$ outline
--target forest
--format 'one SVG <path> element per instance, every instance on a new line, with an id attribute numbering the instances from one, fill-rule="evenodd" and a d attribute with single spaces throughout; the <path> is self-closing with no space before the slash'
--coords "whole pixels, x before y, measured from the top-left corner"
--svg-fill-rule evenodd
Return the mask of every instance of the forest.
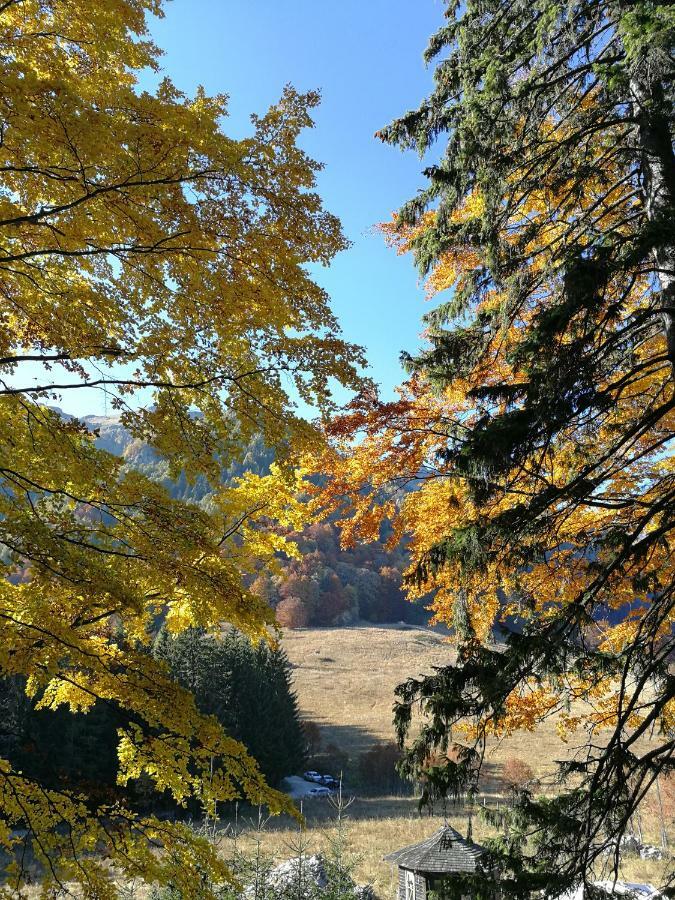
<path id="1" fill-rule="evenodd" d="M 428 618 L 424 602 L 412 604 L 406 599 L 402 586 L 402 574 L 408 561 L 402 541 L 391 547 L 386 545 L 391 529 L 385 525 L 374 541 L 354 547 L 342 547 L 338 527 L 331 520 L 309 524 L 292 537 L 300 552 L 299 560 L 279 555 L 280 572 L 275 574 L 263 571 L 252 581 L 251 588 L 275 609 L 278 622 L 287 627 L 344 625 L 360 621 L 425 623 Z M 198 503 L 208 510 L 213 491 L 205 479 L 189 482 L 184 471 L 174 480 L 169 474 L 168 463 L 147 445 L 134 440 L 114 417 L 85 417 L 84 421 L 96 433 L 95 442 L 97 446 L 120 455 L 127 463 L 163 485 L 175 499 Z M 261 443 L 259 435 L 254 435 L 240 459 L 221 469 L 221 480 L 226 484 L 247 472 L 263 476 L 268 475 L 275 455 Z"/>
<path id="2" fill-rule="evenodd" d="M 166 662 L 172 678 L 192 694 L 199 710 L 207 715 L 213 715 L 233 737 L 243 742 L 255 756 L 267 780 L 275 786 L 289 773 L 301 769 L 306 757 L 306 743 L 290 681 L 290 666 L 283 652 L 262 643 L 255 649 L 244 636 L 231 630 L 218 641 L 193 629 L 173 638 L 164 630 L 159 630 L 151 648 L 152 658 Z M 30 702 L 26 695 L 25 683 L 16 678 L 3 682 L 1 690 L 2 726 L 0 740 L 3 756 L 28 776 L 58 791 L 72 785 L 85 785 L 95 801 L 112 803 L 121 796 L 135 808 L 185 815 L 199 815 L 198 805 L 183 812 L 166 796 L 153 792 L 151 784 L 141 779 L 122 792 L 117 785 L 116 731 L 124 717 L 116 704 L 98 702 L 85 714 L 72 714 L 62 707 L 54 710 Z"/>

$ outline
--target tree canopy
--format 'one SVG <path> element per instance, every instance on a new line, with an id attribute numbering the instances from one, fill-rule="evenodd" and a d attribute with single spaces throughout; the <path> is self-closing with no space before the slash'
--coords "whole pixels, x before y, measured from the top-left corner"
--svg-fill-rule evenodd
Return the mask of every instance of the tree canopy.
<path id="1" fill-rule="evenodd" d="M 167 665 L 170 678 L 189 691 L 201 713 L 216 717 L 228 735 L 240 741 L 256 761 L 269 785 L 277 787 L 284 776 L 302 769 L 305 756 L 305 738 L 292 688 L 290 664 L 283 650 L 262 641 L 255 645 L 235 629 L 225 629 L 218 635 L 205 634 L 201 629 L 189 629 L 173 636 L 163 627 L 147 651 Z M 99 701 L 85 713 L 74 713 L 62 705 L 59 709 L 40 708 L 40 697 L 27 698 L 24 678 L 17 677 L 0 680 L 0 754 L 19 771 L 54 791 L 76 787 L 86 791 L 90 801 L 109 803 L 121 797 L 128 806 L 145 814 L 150 811 L 185 819 L 199 818 L 203 813 L 197 798 L 182 809 L 169 794 L 158 794 L 147 777 L 131 784 L 123 793 L 118 784 L 117 729 L 125 724 L 125 716 L 118 704 Z M 221 804 L 219 814 L 229 810 Z"/>
<path id="2" fill-rule="evenodd" d="M 245 586 L 245 580 L 292 546 L 266 522 L 297 530 L 304 519 L 289 458 L 316 439 L 314 430 L 295 413 L 292 395 L 327 411 L 331 378 L 353 388 L 361 354 L 343 342 L 324 293 L 308 274 L 309 264 L 327 264 L 346 244 L 338 221 L 323 208 L 314 188 L 318 166 L 296 144 L 319 98 L 286 88 L 278 104 L 252 120 L 251 136 L 234 141 L 224 131 L 226 97 L 186 96 L 164 77 L 153 91 L 139 87 L 139 72 L 159 73 L 159 51 L 148 38 L 146 16 L 163 14 L 161 0 L 67 0 L 7 0 L 0 4 L 0 46 L 3 88 L 0 103 L 0 360 L 0 675 L 16 678 L 40 707 L 84 712 L 101 702 L 118 708 L 119 784 L 144 776 L 183 803 L 196 796 L 205 808 L 240 795 L 277 811 L 290 807 L 286 797 L 269 789 L 243 745 L 225 734 L 217 720 L 199 712 L 193 699 L 146 650 L 152 627 L 161 616 L 170 632 L 228 622 L 255 640 L 265 637 L 274 619 L 268 607 Z M 116 897 L 115 867 L 129 875 L 178 884 L 184 897 L 209 896 L 196 872 L 227 876 L 213 849 L 182 826 L 131 813 L 120 796 L 103 803 L 80 784 L 57 790 L 0 760 L 0 844 L 10 852 L 8 891 L 25 882 L 24 860 L 36 860 L 48 891 L 78 881 L 87 897 Z M 171 476 L 210 480 L 214 490 L 210 512 L 171 498 L 163 488 L 96 445 L 85 425 L 51 407 L 66 395 L 101 390 L 125 427 L 168 460 Z M 219 470 L 241 456 L 254 432 L 275 452 L 277 463 L 268 477 L 252 474 L 222 486 Z"/>
<path id="3" fill-rule="evenodd" d="M 618 866 L 620 838 L 657 777 L 675 767 L 675 682 L 673 678 L 675 587 L 671 542 L 675 513 L 673 433 L 675 422 L 673 317 L 675 313 L 675 162 L 672 143 L 675 9 L 671 4 L 617 0 L 468 1 L 447 3 L 446 22 L 431 40 L 425 59 L 436 62 L 434 91 L 421 105 L 380 132 L 383 140 L 424 153 L 436 142 L 442 145 L 425 171 L 429 183 L 383 230 L 401 253 L 411 251 L 438 305 L 425 318 L 425 349 L 403 358 L 411 375 L 394 403 L 383 402 L 369 389 L 329 429 L 334 444 L 318 468 L 333 475 L 317 501 L 343 513 L 346 541 L 373 536 L 385 516 L 411 538 L 410 595 L 433 588 L 435 618 L 456 628 L 458 663 L 399 686 L 396 717 L 402 741 L 417 707 L 424 715 L 422 730 L 408 748 L 407 772 L 417 775 L 436 750 L 463 733 L 465 751 L 427 780 L 427 795 L 476 791 L 486 741 L 556 715 L 562 734 L 585 735 L 582 750 L 561 768 L 562 786 L 554 799 L 540 801 L 523 789 L 498 852 L 517 892 L 541 886 L 552 892 L 593 875 L 608 857 Z M 389 488 L 416 485 L 397 508 Z M 502 643 L 492 641 L 499 623 L 507 635 Z"/>

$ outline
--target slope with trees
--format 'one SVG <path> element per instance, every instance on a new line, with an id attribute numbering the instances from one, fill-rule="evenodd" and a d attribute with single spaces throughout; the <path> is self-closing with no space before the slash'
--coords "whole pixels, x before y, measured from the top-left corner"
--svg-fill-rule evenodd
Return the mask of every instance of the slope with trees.
<path id="1" fill-rule="evenodd" d="M 173 677 L 194 696 L 197 706 L 204 714 L 216 716 L 228 733 L 243 743 L 259 764 L 268 782 L 275 786 L 286 776 L 301 769 L 305 756 L 305 738 L 291 681 L 291 667 L 284 651 L 265 642 L 254 645 L 242 634 L 230 628 L 218 637 L 206 635 L 194 628 L 174 637 L 164 628 L 153 643 L 153 655 L 167 664 Z"/>
<path id="2" fill-rule="evenodd" d="M 283 627 L 328 626 L 350 624 L 360 621 L 377 623 L 403 621 L 418 624 L 426 623 L 429 614 L 425 611 L 424 598 L 413 606 L 406 599 L 402 583 L 402 573 L 407 566 L 408 556 L 404 545 L 386 546 L 386 541 L 379 534 L 368 542 L 352 547 L 340 547 L 340 531 L 335 523 L 313 523 L 294 536 L 300 553 L 300 558 L 282 561 L 279 574 L 267 572 L 259 575 L 250 587 L 274 607 L 278 621 Z"/>
<path id="3" fill-rule="evenodd" d="M 274 608 L 280 625 L 287 627 L 337 625 L 359 621 L 382 622 L 404 621 L 420 624 L 429 618 L 422 602 L 414 606 L 407 602 L 401 582 L 401 575 L 407 564 L 407 553 L 404 544 L 385 547 L 388 527 L 372 542 L 353 547 L 341 547 L 338 527 L 333 522 L 312 523 L 291 536 L 299 552 L 297 557 L 279 553 L 277 572 L 264 567 L 251 582 L 252 590 Z M 96 446 L 122 457 L 125 464 L 162 484 L 174 499 L 196 502 L 208 511 L 216 496 L 212 485 L 203 476 L 189 481 L 184 470 L 172 479 L 169 470 L 169 462 L 150 446 L 134 438 L 116 416 L 85 416 L 82 420 L 94 434 Z M 240 458 L 226 461 L 220 468 L 220 481 L 227 486 L 248 473 L 258 476 L 268 476 L 274 462 L 274 453 L 264 445 L 260 435 L 252 435 Z"/>
<path id="4" fill-rule="evenodd" d="M 517 893 L 541 886 L 553 893 L 580 880 L 589 881 L 608 857 L 618 866 L 620 840 L 640 803 L 675 766 L 675 581 L 672 552 L 675 494 L 673 489 L 675 208 L 673 105 L 675 9 L 671 4 L 617 0 L 448 2 L 445 23 L 431 40 L 426 60 L 437 60 L 434 92 L 418 107 L 382 131 L 383 140 L 422 152 L 441 141 L 440 159 L 425 170 L 429 185 L 384 230 L 400 252 L 412 252 L 432 295 L 451 290 L 426 317 L 426 350 L 405 359 L 410 375 L 395 403 L 385 403 L 366 390 L 330 428 L 335 448 L 321 459 L 318 470 L 333 473 L 321 499 L 330 512 L 342 511 L 347 542 L 370 538 L 384 517 L 393 518 L 395 535 L 410 534 L 413 561 L 408 573 L 410 595 L 433 588 L 436 617 L 458 629 L 458 663 L 399 686 L 396 719 L 403 740 L 417 707 L 424 713 L 423 729 L 408 748 L 406 771 L 418 774 L 431 753 L 462 732 L 465 753 L 426 782 L 428 795 L 477 791 L 485 740 L 559 715 L 563 732 L 586 733 L 585 749 L 561 769 L 562 784 L 555 800 L 537 800 L 527 788 L 519 792 L 496 852 Z M 383 486 L 420 485 L 397 508 L 381 499 Z M 489 641 L 494 621 L 502 621 L 508 637 L 503 647 Z M 508 616 L 524 619 L 522 634 L 508 633 Z M 581 716 L 569 712 L 576 698 L 591 701 Z"/>

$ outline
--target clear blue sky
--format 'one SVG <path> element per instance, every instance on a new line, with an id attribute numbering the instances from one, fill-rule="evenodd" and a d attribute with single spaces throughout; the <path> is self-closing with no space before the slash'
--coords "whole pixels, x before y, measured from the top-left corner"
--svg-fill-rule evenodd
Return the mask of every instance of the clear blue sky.
<path id="1" fill-rule="evenodd" d="M 279 98 L 286 83 L 301 91 L 318 89 L 323 94 L 314 129 L 302 136 L 303 147 L 326 167 L 320 174 L 318 188 L 327 209 L 339 216 L 352 246 L 338 256 L 329 269 L 317 269 L 315 277 L 327 289 L 347 340 L 365 347 L 370 365 L 369 372 L 387 398 L 404 376 L 398 360 L 402 349 L 413 351 L 418 347 L 425 301 L 411 258 L 397 256 L 374 229 L 423 185 L 422 163 L 416 155 L 382 144 L 373 133 L 410 108 L 416 107 L 432 86 L 432 72 L 423 65 L 422 54 L 431 35 L 443 23 L 444 0 L 169 0 L 164 19 L 151 21 L 153 38 L 164 51 L 163 69 L 180 89 L 192 95 L 200 83 L 208 93 L 228 93 L 230 114 L 224 129 L 236 138 L 250 132 L 250 113 L 262 113 Z M 60 406 L 74 415 L 110 413 L 104 394 L 98 390 L 64 392 Z M 149 74 L 146 87 L 152 87 L 157 78 Z M 44 372 L 35 372 L 44 382 Z"/>
<path id="2" fill-rule="evenodd" d="M 422 54 L 430 36 L 443 21 L 443 0 L 171 0 L 166 6 L 166 17 L 152 26 L 155 40 L 165 51 L 164 70 L 182 90 L 192 93 L 199 83 L 210 93 L 225 92 L 230 96 L 230 120 L 225 129 L 236 136 L 248 132 L 250 112 L 262 112 L 278 98 L 286 82 L 299 90 L 320 89 L 322 98 L 314 130 L 303 137 L 303 147 L 326 166 L 319 179 L 319 191 L 328 209 L 338 215 L 353 246 L 336 259 L 330 269 L 317 271 L 317 278 L 328 291 L 347 338 L 366 347 L 372 375 L 388 395 L 402 377 L 398 353 L 418 347 L 425 302 L 411 259 L 398 257 L 372 229 L 423 185 L 422 164 L 415 153 L 404 153 L 375 139 L 373 132 L 415 105 L 430 91 L 432 72 L 423 65 Z"/>

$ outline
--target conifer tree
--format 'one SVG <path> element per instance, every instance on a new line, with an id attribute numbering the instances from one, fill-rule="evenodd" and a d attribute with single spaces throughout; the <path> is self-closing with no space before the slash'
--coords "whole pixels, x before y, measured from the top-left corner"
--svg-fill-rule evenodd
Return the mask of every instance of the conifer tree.
<path id="1" fill-rule="evenodd" d="M 332 828 L 327 837 L 327 852 L 325 860 L 326 880 L 327 884 L 322 896 L 327 900 L 351 900 L 355 895 L 354 871 L 359 860 L 350 850 L 349 837 L 348 811 L 355 798 L 348 798 L 343 794 L 342 779 L 337 794 L 329 799 L 334 812 Z"/>
<path id="2" fill-rule="evenodd" d="M 343 508 L 346 541 L 372 537 L 386 515 L 392 515 L 397 535 L 408 532 L 414 561 L 407 578 L 411 597 L 433 589 L 436 618 L 455 627 L 459 643 L 457 664 L 399 686 L 396 718 L 402 741 L 417 707 L 425 714 L 424 727 L 408 749 L 406 771 L 413 776 L 463 728 L 465 751 L 442 773 L 445 792 L 473 792 L 487 740 L 556 716 L 563 732 L 586 731 L 585 750 L 561 768 L 562 786 L 556 798 L 540 802 L 521 790 L 501 853 L 516 892 L 542 885 L 551 892 L 594 876 L 609 856 L 618 867 L 620 839 L 657 777 L 675 767 L 675 684 L 671 667 L 675 649 L 674 470 L 675 167 L 673 154 L 674 6 L 636 0 L 469 0 L 447 3 L 446 22 L 432 39 L 425 58 L 436 61 L 434 92 L 418 107 L 382 131 L 383 140 L 424 153 L 436 142 L 440 144 L 425 190 L 404 206 L 386 232 L 400 251 L 412 251 L 432 295 L 452 289 L 426 317 L 426 348 L 404 359 L 411 374 L 396 402 L 385 403 L 364 392 L 330 428 L 336 445 L 318 469 L 333 476 L 321 496 L 328 509 Z M 420 487 L 395 506 L 390 488 L 412 483 Z M 505 646 L 492 643 L 494 624 L 500 622 L 507 635 Z M 517 633 L 508 626 L 516 616 L 522 624 Z"/>
<path id="3" fill-rule="evenodd" d="M 155 641 L 153 654 L 166 662 L 173 678 L 192 693 L 198 708 L 202 713 L 215 716 L 229 734 L 242 742 L 257 761 L 269 783 L 276 786 L 282 778 L 301 769 L 305 756 L 305 744 L 295 695 L 292 689 L 290 665 L 283 649 L 262 642 L 255 646 L 241 633 L 231 628 L 221 637 L 210 636 L 197 629 L 190 629 L 173 639 L 164 628 Z"/>

